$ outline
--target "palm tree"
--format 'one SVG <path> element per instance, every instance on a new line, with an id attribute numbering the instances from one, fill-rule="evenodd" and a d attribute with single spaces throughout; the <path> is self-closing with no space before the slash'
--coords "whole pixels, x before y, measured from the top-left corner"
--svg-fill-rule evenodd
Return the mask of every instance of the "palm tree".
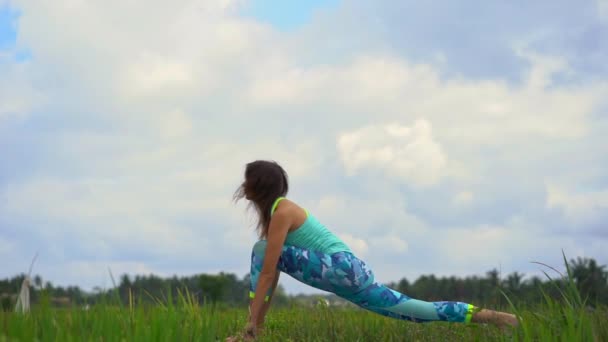
<path id="1" fill-rule="evenodd" d="M 595 260 L 591 258 L 585 258 L 577 257 L 577 260 L 572 259 L 570 260 L 572 276 L 582 296 L 587 298 L 591 303 L 589 304 L 596 304 L 601 298 L 607 287 L 608 273 L 605 271 L 606 265 L 599 266 Z"/>
<path id="2" fill-rule="evenodd" d="M 510 291 L 514 293 L 520 291 L 520 290 L 522 286 L 522 279 L 524 275 L 523 272 L 521 275 L 519 272 L 515 271 L 507 276 L 506 280 L 503 281 L 503 286 L 504 286 Z"/>

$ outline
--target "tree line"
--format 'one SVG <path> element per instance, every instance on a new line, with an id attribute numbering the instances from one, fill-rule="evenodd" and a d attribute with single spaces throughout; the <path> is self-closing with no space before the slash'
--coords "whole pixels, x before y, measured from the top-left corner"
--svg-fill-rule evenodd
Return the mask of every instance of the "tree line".
<path id="1" fill-rule="evenodd" d="M 230 273 L 220 273 L 164 278 L 154 275 L 142 275 L 130 276 L 124 273 L 110 289 L 95 288 L 91 291 L 84 291 L 76 286 L 61 287 L 44 280 L 38 274 L 31 279 L 30 298 L 33 305 L 44 300 L 55 306 L 93 305 L 102 301 L 118 300 L 124 304 L 132 300 L 139 304 L 150 305 L 179 300 L 180 296 L 186 296 L 200 304 L 208 304 L 212 303 L 229 306 L 244 306 L 248 304 L 249 275 L 240 278 Z M 422 275 L 412 282 L 405 278 L 386 285 L 411 297 L 429 301 L 451 300 L 471 303 L 479 306 L 494 307 L 503 307 L 507 305 L 505 294 L 515 304 L 529 304 L 543 302 L 543 293 L 557 299 L 560 299 L 560 290 L 565 284 L 566 280 L 558 275 L 552 279 L 535 276 L 525 279 L 523 273 L 513 272 L 503 277 L 496 269 L 492 269 L 483 276 L 453 277 L 437 277 L 433 275 Z M 593 258 L 578 258 L 569 261 L 572 279 L 589 306 L 608 305 L 608 272 L 605 265 L 599 265 Z M 300 304 L 304 305 L 315 303 L 321 297 L 331 304 L 347 305 L 344 301 L 333 295 L 287 295 L 280 283 L 273 298 L 273 303 L 278 306 Z M 21 274 L 8 279 L 0 280 L 0 297 L 1 305 L 4 310 L 12 310 L 25 275 Z"/>

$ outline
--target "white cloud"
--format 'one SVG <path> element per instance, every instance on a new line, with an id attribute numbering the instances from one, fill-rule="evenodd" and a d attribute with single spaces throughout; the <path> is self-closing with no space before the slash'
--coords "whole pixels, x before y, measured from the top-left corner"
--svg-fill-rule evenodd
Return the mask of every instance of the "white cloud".
<path id="1" fill-rule="evenodd" d="M 440 145 L 433 139 L 430 122 L 424 120 L 417 120 L 411 127 L 395 124 L 390 124 L 382 126 L 369 126 L 350 132 L 344 133 L 339 136 L 337 144 L 341 159 L 348 173 L 352 175 L 364 168 L 381 169 L 388 175 L 405 182 L 423 186 L 437 184 L 441 179 L 443 171 L 447 163 L 447 159 Z"/>
<path id="2" fill-rule="evenodd" d="M 606 20 L 607 18 L 608 20 L 608 0 L 596 0 L 597 5 L 599 14 L 600 17 Z"/>
<path id="3" fill-rule="evenodd" d="M 509 234 L 513 234 L 513 231 L 506 227 L 486 225 L 482 225 L 468 229 L 453 229 L 447 230 L 442 233 L 443 237 L 439 243 L 445 251 L 450 251 L 454 252 L 456 246 L 460 246 L 457 253 L 452 253 L 451 257 L 457 259 L 461 262 L 468 260 L 472 257 L 483 256 L 486 258 L 503 256 L 504 248 L 503 246 L 509 242 Z"/>
<path id="4" fill-rule="evenodd" d="M 532 91 L 542 90 L 553 83 L 551 78 L 557 73 L 569 71 L 567 62 L 565 59 L 552 56 L 545 56 L 531 52 L 522 48 L 516 48 L 516 54 L 530 62 L 532 66 L 527 79 L 527 87 Z"/>
<path id="5" fill-rule="evenodd" d="M 453 197 L 452 202 L 457 205 L 466 206 L 470 204 L 473 200 L 474 197 L 472 192 L 468 191 L 462 191 L 458 193 Z"/>
<path id="6" fill-rule="evenodd" d="M 44 226 L 50 225 L 54 229 L 40 229 L 42 224 L 38 222 L 21 233 L 25 235 L 31 235 L 41 240 L 53 240 L 64 247 L 69 242 L 61 239 L 66 235 L 77 239 L 79 248 L 108 258 L 122 251 L 128 253 L 134 251 L 160 256 L 185 257 L 191 255 L 208 256 L 205 246 L 209 246 L 208 230 L 184 226 L 172 221 L 173 217 L 202 208 L 206 201 L 198 202 L 175 198 L 167 206 L 163 206 L 163 190 L 144 191 L 133 187 L 127 188 L 116 182 L 65 182 L 48 180 L 43 182 L 29 183 L 19 187 L 10 187 L 5 194 L 3 214 L 24 220 L 28 220 L 32 212 L 36 212 L 35 220 L 45 222 Z"/>
<path id="7" fill-rule="evenodd" d="M 167 115 L 159 120 L 160 127 L 159 128 L 163 137 L 170 139 L 190 137 L 192 133 L 192 120 L 190 116 L 179 109 L 175 109 L 165 114 Z"/>
<path id="8" fill-rule="evenodd" d="M 10 241 L 2 237 L 0 237 L 0 255 L 7 255 L 7 256 L 13 252 L 14 250 L 14 244 Z"/>
<path id="9" fill-rule="evenodd" d="M 54 228 L 40 230 L 40 224 L 29 225 L 21 234 L 31 234 L 65 246 L 67 242 L 55 237 L 67 234 L 79 240 L 79 247 L 106 258 L 123 253 L 144 256 L 163 256 L 178 263 L 184 258 L 211 258 L 220 251 L 238 255 L 235 249 L 240 248 L 248 249 L 252 242 L 251 222 L 244 222 L 242 206 L 233 206 L 231 195 L 242 180 L 245 163 L 257 158 L 271 157 L 279 160 L 295 179 L 296 184 L 309 177 L 317 177 L 319 162 L 315 159 L 318 148 L 306 142 L 286 149 L 278 144 L 260 142 L 250 147 L 234 144 L 206 144 L 195 137 L 189 129 L 179 128 L 185 137 L 183 141 L 158 141 L 140 151 L 134 148 L 134 141 L 130 139 L 123 140 L 110 137 L 76 137 L 67 140 L 64 152 L 78 160 L 89 160 L 82 171 L 90 177 L 82 179 L 44 177 L 28 179 L 23 182 L 10 184 L 0 194 L 0 211 L 3 216 L 23 221 L 33 219 L 44 222 Z M 169 132 L 176 133 L 170 125 L 164 125 Z M 186 224 L 182 221 L 202 222 Z M 182 115 L 173 113 L 170 118 Z M 178 127 L 190 127 L 179 123 Z"/>
<path id="10" fill-rule="evenodd" d="M 574 192 L 566 189 L 562 186 L 547 183 L 546 188 L 547 193 L 546 204 L 546 208 L 558 208 L 562 210 L 567 218 L 574 222 L 583 222 L 594 218 L 608 209 L 608 190 L 591 191 L 581 192 Z"/>
<path id="11" fill-rule="evenodd" d="M 511 220 L 503 225 L 497 225 L 481 224 L 469 227 L 453 227 L 441 230 L 441 239 L 436 239 L 434 243 L 427 247 L 429 253 L 437 258 L 428 261 L 433 273 L 441 275 L 476 274 L 481 274 L 493 268 L 500 270 L 503 276 L 514 271 L 522 272 L 529 276 L 534 275 L 543 276 L 538 265 L 532 263 L 532 261 L 544 262 L 559 269 L 563 269 L 562 249 L 566 254 L 567 258 L 571 258 L 575 255 L 582 255 L 590 252 L 598 255 L 599 245 L 595 243 L 586 247 L 574 241 L 569 237 L 556 234 L 548 234 L 540 227 L 524 220 Z M 416 268 L 415 275 L 424 274 L 420 269 Z"/>
<path id="12" fill-rule="evenodd" d="M 419 253 L 422 245 L 440 256 L 445 246 L 434 247 L 438 229 L 445 240 L 465 249 L 457 259 L 463 273 L 487 254 L 495 259 L 518 248 L 523 255 L 535 254 L 535 246 L 517 243 L 531 238 L 519 230 L 513 236 L 505 225 L 482 222 L 443 234 L 446 227 L 429 223 L 420 217 L 444 211 L 446 202 L 472 209 L 501 198 L 498 189 L 518 186 L 533 191 L 554 168 L 568 157 L 552 152 L 557 144 L 574 144 L 573 151 L 588 152 L 581 143 L 597 132 L 595 113 L 608 94 L 606 83 L 555 84 L 554 75 L 571 72 L 563 59 L 516 51 L 531 63 L 522 84 L 508 84 L 501 79 L 471 80 L 461 77 L 441 77 L 442 69 L 427 63 L 412 64 L 405 56 L 374 49 L 351 50 L 348 56 L 328 56 L 339 52 L 320 48 L 329 33 L 320 26 L 306 35 L 278 33 L 268 26 L 236 15 L 240 1 L 119 1 L 90 2 L 59 0 L 51 2 L 13 1 L 21 12 L 18 45 L 31 49 L 34 59 L 22 64 L 0 64 L 0 101 L 0 121 L 8 117 L 31 121 L 14 134 L 34 143 L 31 170 L 10 170 L 21 176 L 0 187 L 0 214 L 23 226 L 22 234 L 44 235 L 55 249 L 48 252 L 61 260 L 71 248 L 58 233 L 71 234 L 92 256 L 105 260 L 124 253 L 131 256 L 117 269 L 167 271 L 136 257 L 154 251 L 176 266 L 194 257 L 207 262 L 200 270 L 228 268 L 248 272 L 247 255 L 254 237 L 241 207 L 234 207 L 229 198 L 241 180 L 244 163 L 259 158 L 281 161 L 291 176 L 293 193 L 331 229 L 375 263 L 387 281 L 403 275 L 403 269 L 385 265 L 380 245 L 405 254 Z M 550 193 L 548 208 L 561 208 L 575 217 L 595 214 L 605 208 L 603 192 L 572 193 L 559 189 Z M 437 197 L 430 206 L 403 189 L 402 183 L 423 185 Z M 563 245 L 562 239 L 547 239 L 545 252 Z M 102 267 L 81 259 L 74 269 Z M 562 169 L 564 175 L 578 174 L 582 165 Z M 433 262 L 429 256 L 419 266 L 421 271 Z M 231 264 L 228 260 L 241 253 L 244 258 Z M 469 249 L 469 243 L 482 244 L 481 249 Z M 61 264 L 56 267 L 57 278 L 63 276 Z M 31 221 L 45 222 L 45 226 L 24 224 Z M 459 265 L 446 261 L 445 270 Z M 46 129 L 50 121 L 61 128 Z M 0 152 L 13 145 L 0 145 Z M 344 177 L 345 168 L 353 177 Z"/>
<path id="13" fill-rule="evenodd" d="M 424 222 L 407 211 L 406 198 L 392 189 L 386 189 L 380 186 L 376 187 L 372 185 L 369 193 L 364 196 L 350 196 L 346 194 L 336 195 L 331 194 L 318 196 L 318 200 L 310 201 L 310 204 L 305 202 L 306 207 L 331 230 L 340 234 L 352 234 L 356 232 L 360 238 L 369 240 L 375 237 L 391 235 L 392 236 L 417 237 L 428 232 L 428 228 Z"/>
<path id="14" fill-rule="evenodd" d="M 339 238 L 343 240 L 345 244 L 347 244 L 352 250 L 355 255 L 366 256 L 368 252 L 368 245 L 363 239 L 357 238 L 353 236 L 350 234 L 339 234 Z"/>
<path id="15" fill-rule="evenodd" d="M 0 54 L 0 73 L 2 76 L 0 79 L 0 125 L 6 120 L 11 119 L 24 120 L 30 112 L 43 104 L 44 96 L 32 86 L 30 78 L 30 65 L 26 63 L 19 64 L 7 63 L 2 59 L 11 59 L 12 55 L 10 54 L 5 57 Z"/>
<path id="16" fill-rule="evenodd" d="M 168 87 L 189 86 L 193 81 L 192 70 L 188 70 L 189 65 L 175 61 L 165 60 L 159 56 L 142 55 L 139 60 L 135 61 L 130 65 L 125 73 L 125 78 L 124 83 L 127 90 L 144 93 L 149 92 L 153 92 L 160 93 Z"/>
<path id="17" fill-rule="evenodd" d="M 134 275 L 145 275 L 154 274 L 158 276 L 162 276 L 169 277 L 174 275 L 154 268 L 143 262 L 105 260 L 73 260 L 60 265 L 54 265 L 42 260 L 37 271 L 35 268 L 34 273 L 39 274 L 57 274 L 59 281 L 53 281 L 54 285 L 70 286 L 74 284 L 82 284 L 82 288 L 91 292 L 96 286 L 105 291 L 113 286 L 112 280 L 110 271 L 117 285 L 121 282 L 120 276 L 124 274 L 130 275 L 132 280 Z"/>
<path id="18" fill-rule="evenodd" d="M 458 78 L 441 81 L 438 70 L 428 65 L 410 65 L 406 60 L 379 54 L 356 58 L 352 62 L 336 66 L 283 67 L 270 70 L 261 78 L 254 80 L 249 99 L 254 104 L 266 110 L 288 106 L 308 108 L 312 111 L 319 107 L 330 113 L 348 113 L 348 116 L 332 115 L 323 119 L 324 126 L 342 130 L 346 127 L 352 130 L 382 122 L 408 123 L 422 117 L 433 127 L 433 135 L 443 147 L 445 143 L 460 146 L 504 146 L 515 141 L 522 144 L 540 139 L 569 139 L 583 137 L 588 130 L 587 116 L 597 106 L 608 91 L 606 84 L 593 84 L 576 87 L 553 87 L 553 75 L 568 69 L 563 60 L 519 50 L 519 54 L 532 64 L 526 81 L 522 87 L 512 87 L 498 80 L 474 81 Z"/>
<path id="19" fill-rule="evenodd" d="M 408 245 L 407 241 L 396 235 L 385 235 L 385 236 L 373 238 L 371 239 L 371 243 L 375 251 L 379 252 L 381 251 L 385 253 L 393 253 L 398 254 L 405 253 L 408 249 Z"/>

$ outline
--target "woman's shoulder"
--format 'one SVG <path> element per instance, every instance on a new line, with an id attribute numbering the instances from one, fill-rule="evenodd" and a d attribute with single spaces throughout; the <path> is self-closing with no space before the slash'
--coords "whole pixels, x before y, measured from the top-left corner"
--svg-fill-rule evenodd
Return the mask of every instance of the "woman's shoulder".
<path id="1" fill-rule="evenodd" d="M 287 213 L 295 211 L 299 209 L 300 207 L 295 201 L 285 197 L 279 197 L 273 206 L 273 213 L 277 213 L 279 212 L 283 213 Z"/>
<path id="2" fill-rule="evenodd" d="M 301 221 L 305 220 L 308 216 L 308 212 L 296 202 L 289 199 L 285 198 L 278 202 L 273 215 L 279 215 L 283 217 L 288 217 L 292 218 L 297 222 L 302 223 Z"/>

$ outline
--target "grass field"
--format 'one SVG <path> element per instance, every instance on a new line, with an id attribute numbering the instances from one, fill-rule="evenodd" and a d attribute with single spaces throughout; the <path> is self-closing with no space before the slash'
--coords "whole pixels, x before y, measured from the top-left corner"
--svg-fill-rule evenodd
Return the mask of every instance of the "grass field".
<path id="1" fill-rule="evenodd" d="M 508 296 L 503 296 L 510 306 L 501 310 L 514 313 L 522 318 L 520 327 L 510 330 L 501 330 L 490 325 L 436 322 L 420 324 L 388 318 L 356 308 L 336 308 L 319 305 L 309 308 L 298 307 L 271 309 L 266 320 L 266 328 L 258 340 L 263 341 L 502 341 L 608 341 L 608 307 L 590 307 L 579 293 L 568 268 L 568 275 L 564 282 L 556 283 L 556 289 L 561 294 L 560 298 L 552 298 L 539 289 L 546 300 L 542 303 L 520 307 L 514 306 Z M 61 309 L 51 308 L 44 298 L 26 314 L 0 311 L 0 341 L 198 341 L 222 341 L 227 337 L 241 332 L 246 323 L 247 309 L 207 305 L 200 306 L 190 294 L 179 292 L 177 299 L 169 296 L 153 305 L 146 305 L 132 298 L 126 304 L 110 296 L 107 302 L 96 305 L 87 310 L 81 308 Z"/>
<path id="2" fill-rule="evenodd" d="M 467 325 L 443 322 L 419 324 L 387 318 L 357 309 L 340 309 L 327 307 L 280 309 L 270 311 L 264 333 L 258 340 L 265 341 L 452 341 L 520 340 L 525 341 L 608 341 L 608 312 L 605 308 L 592 310 L 584 308 L 576 309 L 568 305 L 542 305 L 534 310 L 521 310 L 520 314 L 523 318 L 523 324 L 516 330 L 502 331 L 492 326 L 477 324 Z M 180 304 L 172 306 L 161 305 L 145 307 L 134 304 L 123 306 L 102 305 L 86 310 L 76 308 L 70 309 L 53 309 L 42 306 L 25 315 L 12 312 L 0 313 L 0 341 L 223 341 L 226 337 L 241 331 L 245 323 L 247 309 L 216 308 L 209 306 L 199 306 L 184 300 Z"/>

